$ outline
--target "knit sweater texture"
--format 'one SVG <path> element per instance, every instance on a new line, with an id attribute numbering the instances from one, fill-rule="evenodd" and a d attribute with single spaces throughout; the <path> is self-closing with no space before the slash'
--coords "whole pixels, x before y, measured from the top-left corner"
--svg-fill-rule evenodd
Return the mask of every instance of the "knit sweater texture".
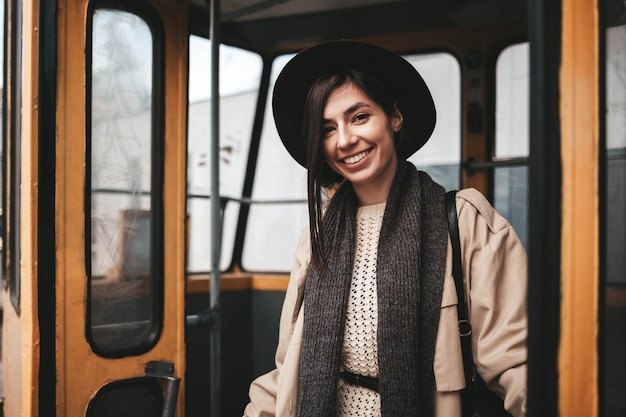
<path id="1" fill-rule="evenodd" d="M 444 204 L 445 191 L 426 174 L 418 171 L 409 162 L 399 164 L 386 204 L 377 251 L 376 275 L 378 310 L 377 334 L 381 411 L 383 417 L 433 416 L 434 381 L 433 364 L 434 351 L 444 277 L 447 245 L 447 228 Z M 325 214 L 322 227 L 327 269 L 320 272 L 310 268 L 304 291 L 304 329 L 300 363 L 298 402 L 298 416 L 312 417 L 316 416 L 333 417 L 337 414 L 337 387 L 347 309 L 354 257 L 357 199 L 351 184 L 346 181 L 334 195 Z"/>

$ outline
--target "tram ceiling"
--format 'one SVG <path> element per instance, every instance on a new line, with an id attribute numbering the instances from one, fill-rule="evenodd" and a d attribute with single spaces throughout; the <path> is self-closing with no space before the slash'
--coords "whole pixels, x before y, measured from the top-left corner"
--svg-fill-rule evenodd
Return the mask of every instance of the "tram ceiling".
<path id="1" fill-rule="evenodd" d="M 282 51 L 299 48 L 304 44 L 339 38 L 348 38 L 436 29 L 481 27 L 525 21 L 527 14 L 527 0 L 335 0 L 221 0 L 221 35 L 224 42 L 264 51 Z M 208 34 L 209 10 L 207 0 L 192 0 L 192 29 L 195 33 Z"/>

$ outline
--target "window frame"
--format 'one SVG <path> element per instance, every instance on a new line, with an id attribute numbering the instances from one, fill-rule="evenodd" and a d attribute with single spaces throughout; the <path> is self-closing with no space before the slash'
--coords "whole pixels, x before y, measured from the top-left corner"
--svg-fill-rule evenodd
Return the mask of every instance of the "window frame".
<path id="1" fill-rule="evenodd" d="M 86 34 L 86 98 L 85 107 L 86 113 L 85 194 L 84 198 L 85 228 L 85 271 L 87 278 L 87 290 L 85 328 L 85 336 L 93 351 L 101 357 L 112 358 L 140 355 L 147 352 L 157 344 L 163 329 L 164 313 L 164 210 L 163 201 L 164 193 L 165 101 L 165 36 L 163 23 L 157 11 L 149 4 L 143 1 L 122 3 L 114 0 L 97 0 L 90 2 L 88 8 Z M 91 247 L 91 182 L 92 94 L 93 18 L 96 11 L 102 9 L 117 10 L 133 14 L 141 18 L 151 31 L 153 44 L 152 61 L 151 147 L 151 162 L 150 209 L 152 213 L 151 231 L 150 268 L 152 298 L 151 303 L 152 320 L 149 334 L 138 344 L 117 349 L 103 349 L 94 338 L 92 332 L 92 300 Z"/>

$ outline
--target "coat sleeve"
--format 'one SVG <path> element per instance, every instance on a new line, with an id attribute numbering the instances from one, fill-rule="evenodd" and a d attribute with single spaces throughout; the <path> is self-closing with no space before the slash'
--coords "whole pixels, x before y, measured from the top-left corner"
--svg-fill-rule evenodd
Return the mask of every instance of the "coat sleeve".
<path id="1" fill-rule="evenodd" d="M 459 214 L 459 228 L 462 250 L 463 270 L 469 309 L 469 317 L 472 327 L 472 340 L 473 358 L 478 372 L 489 388 L 504 399 L 505 408 L 515 417 L 525 417 L 526 400 L 527 324 L 527 259 L 525 251 L 513 228 L 503 217 L 499 215 L 482 194 L 475 190 L 469 189 L 457 193 L 457 203 Z"/>
<path id="2" fill-rule="evenodd" d="M 256 378 L 251 384 L 249 391 L 250 401 L 244 411 L 244 417 L 272 417 L 277 415 L 277 398 L 280 376 L 293 337 L 295 324 L 299 314 L 302 301 L 303 287 L 308 270 L 310 254 L 309 234 L 307 229 L 302 234 L 296 250 L 295 261 L 292 270 L 281 313 L 279 329 L 279 340 L 275 356 L 275 362 L 276 368 L 269 372 Z"/>

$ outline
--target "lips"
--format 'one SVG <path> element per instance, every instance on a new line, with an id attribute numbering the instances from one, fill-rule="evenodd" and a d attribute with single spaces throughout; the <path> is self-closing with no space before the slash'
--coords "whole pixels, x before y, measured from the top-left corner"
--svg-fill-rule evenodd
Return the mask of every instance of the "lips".
<path id="1" fill-rule="evenodd" d="M 369 154 L 370 150 L 367 150 L 356 155 L 343 159 L 344 164 L 354 164 L 360 161 L 364 158 Z"/>

